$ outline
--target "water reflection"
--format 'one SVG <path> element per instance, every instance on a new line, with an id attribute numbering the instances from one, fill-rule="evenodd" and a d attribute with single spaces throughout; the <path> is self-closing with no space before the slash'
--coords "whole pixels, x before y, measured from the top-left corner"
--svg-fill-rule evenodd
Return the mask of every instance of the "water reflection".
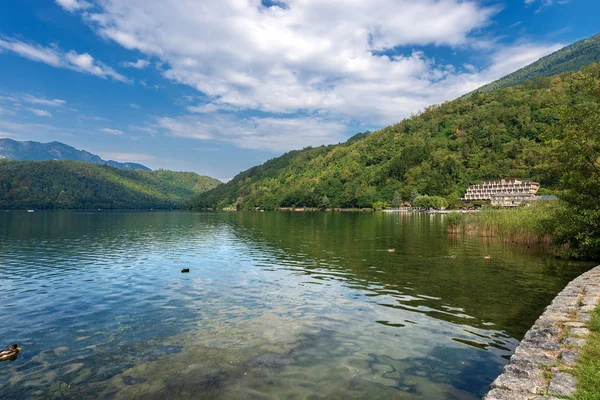
<path id="1" fill-rule="evenodd" d="M 25 353 L 17 362 L 0 364 L 0 391 L 8 398 L 62 397 L 175 398 L 200 395 L 204 398 L 343 398 L 472 399 L 483 393 L 525 331 L 565 283 L 591 265 L 557 261 L 533 250 L 512 248 L 496 241 L 454 237 L 444 234 L 440 217 L 373 214 L 271 213 L 196 214 L 192 213 L 72 213 L 0 213 L 0 319 L 11 323 L 0 326 L 2 341 L 21 343 Z M 180 274 L 181 268 L 190 268 L 190 274 Z"/>

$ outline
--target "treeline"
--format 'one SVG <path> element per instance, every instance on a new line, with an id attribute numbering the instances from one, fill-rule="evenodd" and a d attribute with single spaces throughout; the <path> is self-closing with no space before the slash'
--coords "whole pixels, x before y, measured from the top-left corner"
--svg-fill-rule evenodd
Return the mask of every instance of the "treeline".
<path id="1" fill-rule="evenodd" d="M 140 170 L 125 170 L 107 166 L 69 160 L 55 161 L 16 161 L 0 159 L 0 209 L 128 209 L 151 208 L 176 208 L 195 195 L 218 186 L 221 182 L 215 179 L 189 172 L 179 172 L 159 170 L 149 172 Z"/>
<path id="2" fill-rule="evenodd" d="M 584 90 L 584 75 L 596 80 L 600 75 L 600 64 L 593 64 L 576 73 L 565 73 L 557 76 L 541 78 L 520 86 L 497 90 L 490 93 L 478 93 L 439 105 L 430 107 L 420 114 L 368 135 L 359 134 L 357 138 L 342 144 L 292 151 L 241 173 L 229 182 L 190 200 L 186 206 L 194 209 L 232 207 L 239 209 L 271 209 L 296 206 L 317 207 L 371 207 L 376 204 L 391 204 L 413 200 L 422 195 L 443 197 L 450 205 L 463 195 L 468 183 L 489 179 L 508 178 L 530 179 L 541 182 L 544 193 L 560 190 L 562 173 L 552 156 L 551 140 L 559 140 L 548 136 L 561 120 L 561 108 L 570 105 L 586 104 L 590 101 Z"/>

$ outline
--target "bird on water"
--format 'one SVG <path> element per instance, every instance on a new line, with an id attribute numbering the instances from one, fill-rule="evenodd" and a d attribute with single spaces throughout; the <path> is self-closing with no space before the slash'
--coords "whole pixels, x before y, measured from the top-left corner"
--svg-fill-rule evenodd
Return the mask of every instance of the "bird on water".
<path id="1" fill-rule="evenodd" d="M 12 361 L 16 359 L 20 353 L 21 349 L 17 344 L 13 344 L 7 349 L 1 350 L 0 353 L 0 362 L 3 361 Z"/>

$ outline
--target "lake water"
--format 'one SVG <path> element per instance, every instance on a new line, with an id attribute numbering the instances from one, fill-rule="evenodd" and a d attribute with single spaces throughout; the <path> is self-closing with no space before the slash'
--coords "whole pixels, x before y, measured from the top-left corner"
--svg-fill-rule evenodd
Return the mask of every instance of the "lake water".
<path id="1" fill-rule="evenodd" d="M 565 284 L 594 264 L 560 261 L 538 250 L 515 247 L 496 240 L 448 235 L 442 227 L 442 216 L 394 214 L 283 213 L 89 212 L 0 212 L 0 347 L 16 342 L 24 349 L 17 361 L 0 363 L 0 396 L 4 399 L 45 398 L 114 398 L 317 399 L 476 399 L 484 394 L 528 328 Z"/>

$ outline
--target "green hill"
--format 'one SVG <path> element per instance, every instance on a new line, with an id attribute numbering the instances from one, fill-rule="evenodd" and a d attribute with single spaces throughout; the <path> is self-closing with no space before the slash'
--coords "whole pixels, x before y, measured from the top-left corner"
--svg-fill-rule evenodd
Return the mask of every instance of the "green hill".
<path id="1" fill-rule="evenodd" d="M 600 62 L 600 34 L 588 38 L 577 42 L 553 53 L 496 81 L 477 89 L 477 91 L 487 93 L 493 90 L 519 85 L 529 80 L 534 80 L 540 77 L 544 77 L 551 76 L 566 72 L 574 72 L 591 63 Z"/>
<path id="2" fill-rule="evenodd" d="M 218 186 L 221 182 L 215 179 L 189 172 L 177 172 L 162 170 L 151 171 L 118 169 L 113 167 L 69 160 L 55 161 L 16 161 L 0 159 L 0 209 L 86 209 L 95 208 L 110 209 L 165 208 L 177 207 L 195 195 Z"/>
<path id="3" fill-rule="evenodd" d="M 556 188 L 561 177 L 555 168 L 549 168 L 547 154 L 549 150 L 545 137 L 559 119 L 561 105 L 590 102 L 583 92 L 582 73 L 600 78 L 600 64 L 591 64 L 580 72 L 540 78 L 520 86 L 495 90 L 489 93 L 478 93 L 439 105 L 430 107 L 420 114 L 376 132 L 342 144 L 293 151 L 243 172 L 227 183 L 193 198 L 186 206 L 192 208 L 236 206 L 241 209 L 271 209 L 290 206 L 369 207 L 380 201 L 391 202 L 400 198 L 408 200 L 419 194 L 443 196 L 451 201 L 461 196 L 469 182 L 506 177 L 532 179 L 541 182 L 544 188 Z"/>

